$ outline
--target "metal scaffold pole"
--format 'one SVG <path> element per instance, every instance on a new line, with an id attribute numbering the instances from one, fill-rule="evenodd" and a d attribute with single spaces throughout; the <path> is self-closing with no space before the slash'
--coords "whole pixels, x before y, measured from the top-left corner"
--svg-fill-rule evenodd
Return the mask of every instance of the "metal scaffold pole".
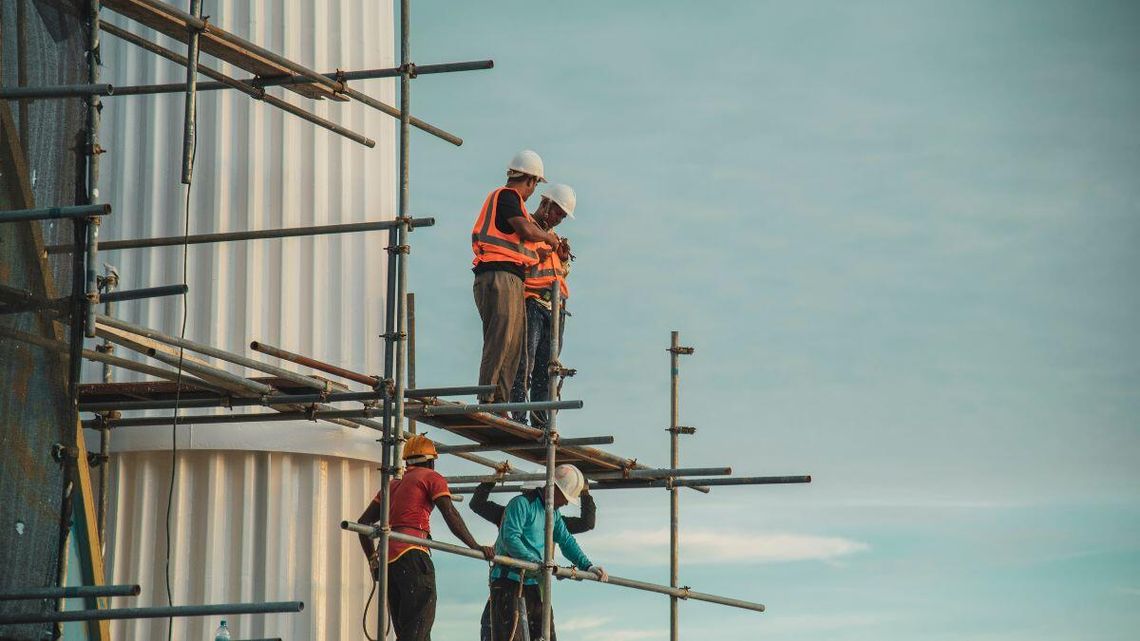
<path id="1" fill-rule="evenodd" d="M 409 166 L 410 83 L 413 68 L 409 60 L 410 16 L 409 0 L 400 0 L 400 86 L 399 187 L 397 225 L 389 234 L 385 350 L 385 378 L 394 381 L 394 395 L 385 404 L 383 461 L 381 471 L 382 512 L 379 557 L 378 638 L 385 634 L 389 615 L 387 609 L 389 585 L 388 558 L 388 545 L 391 529 L 389 492 L 392 477 L 400 478 L 403 474 L 403 442 L 406 345 L 406 310 L 407 278 L 406 271 L 409 225 L 408 210 Z"/>
<path id="2" fill-rule="evenodd" d="M 678 424 L 679 356 L 693 353 L 693 348 L 680 346 L 679 331 L 671 331 L 670 357 L 670 426 L 668 430 L 670 437 L 671 467 L 675 469 L 679 467 L 679 434 L 684 433 L 693 434 L 693 428 L 683 428 Z M 679 571 L 679 492 L 672 476 L 669 480 L 670 494 L 670 587 L 677 588 Z M 678 641 L 679 636 L 678 619 L 678 597 L 670 596 L 670 641 Z"/>
<path id="3" fill-rule="evenodd" d="M 199 51 L 199 44 L 201 28 L 188 23 L 188 38 L 186 72 L 186 91 L 184 117 L 183 150 L 181 177 L 181 182 L 186 185 L 191 184 L 196 142 L 196 114 L 197 82 Z M 190 0 L 190 15 L 200 20 L 202 13 L 202 0 Z"/>
<path id="4" fill-rule="evenodd" d="M 547 446 L 546 457 L 545 519 L 543 589 L 542 636 L 543 641 L 551 640 L 552 618 L 552 581 L 554 569 L 553 533 L 554 525 L 554 474 L 556 463 L 556 446 L 558 438 L 556 423 L 557 410 L 552 409 L 547 412 L 546 439 Z M 551 286 L 550 359 L 547 365 L 549 373 L 549 400 L 556 401 L 558 394 L 560 368 L 558 358 L 560 350 L 560 314 L 561 304 L 559 283 L 556 278 Z"/>
<path id="5" fill-rule="evenodd" d="M 690 588 L 675 588 L 627 578 L 610 574 L 605 585 L 634 589 L 666 595 L 675 596 L 682 599 L 701 601 L 759 612 L 765 612 L 765 605 L 758 603 L 695 591 Z M 485 562 L 482 552 L 461 546 L 428 539 L 423 539 L 395 532 L 391 539 L 424 546 L 436 550 Z M 554 572 L 559 578 L 581 581 L 601 582 L 600 577 L 593 572 L 580 570 L 573 567 L 557 567 Z M 521 569 L 530 572 L 538 572 L 544 568 L 540 564 L 499 555 L 491 559 L 492 563 Z M 343 520 L 340 527 L 345 530 L 374 537 L 377 535 L 373 526 Z"/>

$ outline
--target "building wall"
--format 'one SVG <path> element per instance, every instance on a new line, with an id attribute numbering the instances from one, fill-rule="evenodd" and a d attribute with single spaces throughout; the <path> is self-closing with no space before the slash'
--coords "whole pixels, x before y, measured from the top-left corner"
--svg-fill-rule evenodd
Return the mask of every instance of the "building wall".
<path id="1" fill-rule="evenodd" d="M 196 450 L 179 453 L 172 512 L 170 572 L 174 604 L 223 603 L 304 600 L 305 608 L 302 613 L 174 619 L 174 639 L 208 639 L 221 618 L 226 618 L 234 639 L 267 638 L 326 640 L 362 638 L 362 612 L 372 584 L 356 536 L 339 529 L 340 520 L 357 518 L 373 496 L 380 480 L 373 464 L 358 460 L 304 454 Z M 108 530 L 114 549 L 107 566 L 113 583 L 139 582 L 144 592 L 136 599 L 117 599 L 113 607 L 165 603 L 166 504 L 171 470 L 170 452 L 124 452 L 114 457 Z M 112 621 L 113 639 L 166 639 L 166 619 Z M 375 637 L 375 602 L 369 612 L 369 634 Z"/>
<path id="2" fill-rule="evenodd" d="M 171 580 L 175 604 L 299 599 L 306 602 L 303 614 L 229 617 L 235 638 L 274 637 L 320 640 L 359 637 L 361 615 L 370 585 L 356 538 L 340 531 L 339 521 L 358 516 L 378 486 L 376 433 L 370 430 L 304 422 L 293 424 L 179 427 L 179 453 L 171 522 Z M 198 142 L 189 213 L 190 233 L 276 228 L 392 218 L 395 209 L 394 120 L 359 104 L 308 100 L 279 87 L 267 90 L 378 141 L 371 150 L 233 91 L 204 92 L 198 97 Z M 248 343 L 258 340 L 364 372 L 380 373 L 385 233 L 360 234 L 191 246 L 188 252 L 186 338 L 249 355 Z M 186 190 L 179 182 L 183 121 L 183 94 L 105 98 L 103 110 L 101 196 L 115 207 L 102 229 L 103 240 L 182 235 Z M 211 22 L 319 71 L 367 69 L 394 65 L 391 1 L 221 0 L 205 5 Z M 115 429 L 107 562 L 112 583 L 139 582 L 144 592 L 133 605 L 165 604 L 165 526 L 171 455 L 170 428 Z M 103 81 L 118 85 L 185 81 L 181 67 L 103 34 Z M 101 253 L 101 260 L 119 268 L 121 289 L 183 282 L 181 247 Z M 177 297 L 119 304 L 115 316 L 174 335 L 181 331 L 182 305 Z M 165 621 L 117 622 L 112 629 L 115 639 L 165 639 Z M 175 639 L 207 639 L 218 619 L 175 620 Z M 186 47 L 104 10 L 107 19 L 182 53 Z M 394 80 L 354 82 L 356 88 L 390 104 L 394 102 Z M 204 55 L 201 62 L 238 77 L 249 75 Z M 115 381 L 141 380 L 142 376 L 116 371 Z M 240 367 L 215 363 L 239 375 L 257 375 Z M 267 362 L 302 372 L 292 365 L 256 355 Z M 93 367 L 84 380 L 100 379 Z"/>

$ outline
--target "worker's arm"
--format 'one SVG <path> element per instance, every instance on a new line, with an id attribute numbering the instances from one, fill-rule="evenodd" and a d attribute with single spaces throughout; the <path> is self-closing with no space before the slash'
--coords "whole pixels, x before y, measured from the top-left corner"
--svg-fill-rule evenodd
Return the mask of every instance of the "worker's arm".
<path id="1" fill-rule="evenodd" d="M 557 248 L 560 244 L 560 238 L 552 232 L 541 229 L 536 223 L 524 216 L 518 216 L 508 219 L 508 220 L 515 232 L 523 241 L 544 242 L 548 244 L 552 250 Z"/>
<path id="2" fill-rule="evenodd" d="M 572 534 L 567 530 L 566 526 L 561 519 L 556 518 L 554 526 L 554 539 L 562 553 L 564 557 L 579 569 L 588 570 L 592 565 L 590 560 L 580 548 Z"/>
<path id="3" fill-rule="evenodd" d="M 378 564 L 376 557 L 376 549 L 371 537 L 360 533 L 359 537 L 360 543 L 365 555 L 368 560 L 369 566 L 375 580 L 377 574 Z M 382 511 L 379 502 L 373 500 L 358 518 L 358 522 L 364 524 L 374 524 L 382 517 Z"/>
<path id="4" fill-rule="evenodd" d="M 590 531 L 596 526 L 596 506 L 592 497 L 588 493 L 584 488 L 580 496 L 581 504 L 580 510 L 582 514 L 578 517 L 564 517 L 565 525 L 570 534 L 577 534 Z"/>
<path id="5" fill-rule="evenodd" d="M 486 482 L 478 485 L 472 496 L 469 504 L 471 509 L 477 514 L 497 526 L 501 523 L 505 511 L 505 507 L 489 500 L 490 491 L 495 487 L 495 482 Z"/>
<path id="6" fill-rule="evenodd" d="M 493 549 L 489 546 L 480 545 L 471 534 L 461 516 L 455 508 L 450 495 L 442 495 L 432 501 L 439 510 L 451 532 L 466 545 L 470 548 L 482 552 L 488 561 L 495 555 Z"/>
<path id="7" fill-rule="evenodd" d="M 529 499 L 525 496 L 521 495 L 516 497 L 509 502 L 500 527 L 499 542 L 501 546 L 500 552 L 513 558 L 542 564 L 543 559 L 524 543 L 525 524 L 529 521 L 531 508 Z"/>

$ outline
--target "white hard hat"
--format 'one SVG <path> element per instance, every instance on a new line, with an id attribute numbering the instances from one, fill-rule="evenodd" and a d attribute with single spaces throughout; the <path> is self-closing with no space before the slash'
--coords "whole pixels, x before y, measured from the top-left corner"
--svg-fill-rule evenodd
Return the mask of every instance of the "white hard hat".
<path id="1" fill-rule="evenodd" d="M 554 480 L 555 484 L 562 492 L 569 504 L 577 506 L 580 504 L 579 496 L 585 485 L 585 478 L 581 471 L 575 466 L 567 464 L 557 466 L 554 472 Z"/>
<path id="2" fill-rule="evenodd" d="M 574 219 L 573 213 L 576 205 L 576 194 L 572 188 L 564 184 L 553 184 L 545 190 L 541 197 L 552 201 L 558 205 L 566 213 L 569 218 Z"/>
<path id="3" fill-rule="evenodd" d="M 547 182 L 544 176 L 544 166 L 541 157 L 534 151 L 527 149 L 517 153 L 511 160 L 508 166 L 508 171 L 516 171 L 528 175 L 537 177 L 540 182 Z"/>

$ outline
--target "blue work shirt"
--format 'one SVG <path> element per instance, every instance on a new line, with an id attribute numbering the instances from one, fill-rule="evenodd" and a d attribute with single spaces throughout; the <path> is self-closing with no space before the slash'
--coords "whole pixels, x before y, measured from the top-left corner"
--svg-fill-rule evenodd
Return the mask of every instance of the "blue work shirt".
<path id="1" fill-rule="evenodd" d="M 545 535 L 545 504 L 540 492 L 532 492 L 514 497 L 507 505 L 495 545 L 495 553 L 517 559 L 542 564 Z M 565 525 L 557 508 L 554 512 L 553 537 L 563 556 L 581 570 L 587 570 L 592 564 Z M 491 571 L 491 580 L 504 577 L 514 581 L 519 581 L 519 569 L 495 564 Z M 538 577 L 533 573 L 528 573 L 525 584 L 538 584 Z"/>

